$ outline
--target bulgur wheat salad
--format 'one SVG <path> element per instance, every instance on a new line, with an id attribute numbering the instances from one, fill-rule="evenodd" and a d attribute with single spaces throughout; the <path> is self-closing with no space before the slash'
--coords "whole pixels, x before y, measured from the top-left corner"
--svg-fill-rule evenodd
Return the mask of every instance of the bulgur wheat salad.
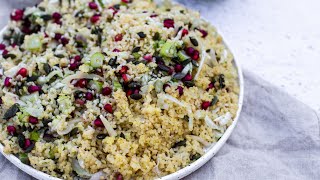
<path id="1" fill-rule="evenodd" d="M 16 155 L 22 162 L 50 175 L 64 179 L 80 178 L 85 179 L 153 179 L 173 173 L 195 161 L 203 155 L 209 145 L 218 141 L 235 117 L 238 107 L 239 90 L 237 72 L 233 65 L 233 56 L 224 44 L 222 38 L 210 24 L 200 18 L 199 13 L 167 1 L 161 4 L 157 4 L 151 0 L 45 0 L 36 6 L 24 9 L 16 9 L 10 14 L 11 18 L 0 45 L 1 103 L 0 140 L 4 147 L 4 152 Z"/>

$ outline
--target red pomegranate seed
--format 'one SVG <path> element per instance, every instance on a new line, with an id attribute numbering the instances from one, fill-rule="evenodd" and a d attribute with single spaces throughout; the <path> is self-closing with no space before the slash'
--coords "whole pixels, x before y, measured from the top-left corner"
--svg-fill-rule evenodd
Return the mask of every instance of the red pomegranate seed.
<path id="1" fill-rule="evenodd" d="M 85 96 L 87 100 L 92 101 L 94 98 L 93 94 L 90 92 L 86 92 Z"/>
<path id="2" fill-rule="evenodd" d="M 126 74 L 122 74 L 122 78 L 124 82 L 128 82 L 128 78 Z"/>
<path id="3" fill-rule="evenodd" d="M 209 90 L 214 88 L 214 83 L 211 82 L 208 86 L 209 87 L 205 90 L 209 91 Z"/>
<path id="4" fill-rule="evenodd" d="M 189 47 L 185 49 L 185 51 L 188 56 L 192 56 L 195 50 L 194 48 L 190 47 Z"/>
<path id="5" fill-rule="evenodd" d="M 129 0 L 120 0 L 124 3 L 129 3 Z"/>
<path id="6" fill-rule="evenodd" d="M 0 45 L 0 50 L 4 50 L 6 47 L 6 45 L 2 43 Z"/>
<path id="7" fill-rule="evenodd" d="M 118 49 L 114 49 L 113 52 L 122 52 Z"/>
<path id="8" fill-rule="evenodd" d="M 202 109 L 207 110 L 211 103 L 208 101 L 204 101 L 201 106 Z"/>
<path id="9" fill-rule="evenodd" d="M 208 35 L 208 32 L 202 29 L 198 29 L 198 30 L 202 35 L 203 39 L 204 38 Z"/>
<path id="10" fill-rule="evenodd" d="M 150 62 L 152 61 L 152 55 L 148 54 L 142 57 L 147 61 Z"/>
<path id="11" fill-rule="evenodd" d="M 191 81 L 192 79 L 192 75 L 189 73 L 181 80 L 186 81 Z"/>
<path id="12" fill-rule="evenodd" d="M 69 69 L 73 71 L 77 69 L 78 68 L 80 64 L 77 62 L 73 62 L 75 63 L 72 63 L 69 65 Z"/>
<path id="13" fill-rule="evenodd" d="M 129 89 L 126 93 L 126 97 L 127 95 L 128 97 L 133 94 L 133 90 Z"/>
<path id="14" fill-rule="evenodd" d="M 31 93 L 37 92 L 41 90 L 41 87 L 36 85 L 32 85 L 28 87 L 28 92 Z"/>
<path id="15" fill-rule="evenodd" d="M 94 10 L 98 9 L 98 5 L 94 2 L 89 2 L 88 5 L 90 9 Z"/>
<path id="16" fill-rule="evenodd" d="M 56 33 L 54 37 L 55 40 L 59 41 L 61 39 L 62 35 L 63 34 L 57 33 Z"/>
<path id="17" fill-rule="evenodd" d="M 69 39 L 65 37 L 62 37 L 61 40 L 61 44 L 64 46 L 68 44 L 69 43 Z"/>
<path id="18" fill-rule="evenodd" d="M 52 17 L 55 21 L 59 21 L 62 17 L 60 13 L 56 12 L 55 11 L 52 15 Z"/>
<path id="19" fill-rule="evenodd" d="M 93 24 L 98 22 L 100 19 L 100 15 L 97 14 L 93 15 L 90 19 L 91 23 L 93 23 Z"/>
<path id="20" fill-rule="evenodd" d="M 121 41 L 123 39 L 123 35 L 121 34 L 117 34 L 114 39 L 116 42 Z"/>
<path id="21" fill-rule="evenodd" d="M 126 74 L 129 68 L 126 66 L 122 66 L 119 72 L 122 74 Z"/>
<path id="22" fill-rule="evenodd" d="M 62 23 L 62 21 L 60 20 L 54 20 L 54 23 L 61 25 Z"/>
<path id="23" fill-rule="evenodd" d="M 82 60 L 80 59 L 82 59 L 80 55 L 76 55 L 74 58 L 74 60 L 78 62 Z"/>
<path id="24" fill-rule="evenodd" d="M 184 90 L 182 86 L 178 86 L 177 89 L 179 93 L 180 96 L 183 95 Z"/>
<path id="25" fill-rule="evenodd" d="M 123 178 L 122 174 L 118 172 L 118 173 L 115 174 L 115 179 L 118 180 L 123 180 Z"/>
<path id="26" fill-rule="evenodd" d="M 16 9 L 15 11 L 11 13 L 10 18 L 11 16 L 11 20 L 15 21 L 19 21 L 23 19 L 24 11 L 20 9 Z"/>
<path id="27" fill-rule="evenodd" d="M 30 147 L 31 143 L 32 143 L 30 139 L 26 138 L 28 139 L 25 139 L 24 145 L 24 149 L 28 149 L 26 148 Z"/>
<path id="28" fill-rule="evenodd" d="M 14 126 L 10 125 L 8 127 L 7 125 L 7 130 L 8 134 L 12 135 L 13 136 L 16 132 L 16 128 Z"/>
<path id="29" fill-rule="evenodd" d="M 85 104 L 85 100 L 80 99 L 76 99 L 75 102 L 77 104 L 81 106 Z"/>
<path id="30" fill-rule="evenodd" d="M 104 125 L 101 119 L 97 118 L 98 119 L 94 120 L 94 125 L 97 127 L 104 127 Z"/>
<path id="31" fill-rule="evenodd" d="M 112 105 L 110 104 L 106 104 L 104 107 L 105 110 L 110 113 L 113 113 Z"/>
<path id="32" fill-rule="evenodd" d="M 85 88 L 87 86 L 88 82 L 86 79 L 79 79 L 76 84 L 76 86 L 80 87 L 81 88 Z"/>
<path id="33" fill-rule="evenodd" d="M 8 55 L 7 54 L 9 53 L 9 51 L 5 49 L 4 51 L 3 49 L 2 56 Z"/>
<path id="34" fill-rule="evenodd" d="M 158 16 L 157 14 L 153 14 L 149 16 L 152 18 L 154 18 Z"/>
<path id="35" fill-rule="evenodd" d="M 170 70 L 168 72 L 169 75 L 172 75 L 174 71 L 174 69 L 170 68 Z"/>
<path id="36" fill-rule="evenodd" d="M 194 60 L 199 60 L 199 51 L 198 50 L 194 50 L 194 52 L 191 58 Z"/>
<path id="37" fill-rule="evenodd" d="M 11 79 L 10 77 L 6 77 L 4 83 L 5 88 L 6 87 L 10 87 L 11 85 L 11 81 L 10 83 Z"/>
<path id="38" fill-rule="evenodd" d="M 29 120 L 28 118 L 29 123 L 33 124 L 37 124 L 38 122 L 38 118 L 31 116 L 29 116 Z"/>
<path id="39" fill-rule="evenodd" d="M 169 28 L 174 28 L 174 20 L 172 19 L 165 19 L 163 23 L 164 25 L 164 27 Z"/>
<path id="40" fill-rule="evenodd" d="M 139 89 L 135 89 L 134 92 L 134 94 L 139 94 L 140 89 L 139 91 Z"/>
<path id="41" fill-rule="evenodd" d="M 183 65 L 179 64 L 176 64 L 174 68 L 175 70 L 175 72 L 181 72 L 183 69 Z"/>
<path id="42" fill-rule="evenodd" d="M 26 77 L 28 72 L 26 68 L 21 68 L 17 73 L 17 75 L 21 75 L 22 77 Z"/>
<path id="43" fill-rule="evenodd" d="M 187 34 L 188 36 L 188 32 L 189 33 L 187 29 L 183 29 L 182 32 L 182 37 L 186 36 Z"/>
<path id="44" fill-rule="evenodd" d="M 102 94 L 105 96 L 110 95 L 112 93 L 112 89 L 108 87 L 104 87 L 102 90 Z"/>
<path id="45" fill-rule="evenodd" d="M 170 84 L 164 84 L 163 87 L 163 91 L 167 90 L 165 89 L 172 86 L 168 85 Z"/>

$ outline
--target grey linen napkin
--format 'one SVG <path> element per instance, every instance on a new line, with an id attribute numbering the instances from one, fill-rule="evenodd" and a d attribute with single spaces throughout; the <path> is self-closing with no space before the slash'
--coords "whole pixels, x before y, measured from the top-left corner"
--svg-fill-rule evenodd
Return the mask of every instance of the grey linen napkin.
<path id="1" fill-rule="evenodd" d="M 268 83 L 245 70 L 244 74 L 245 80 L 245 93 L 243 110 L 236 128 L 227 142 L 216 155 L 214 158 L 197 171 L 185 178 L 185 180 L 200 179 L 257 180 L 267 179 L 296 180 L 308 179 L 313 180 L 320 179 L 320 147 L 319 120 L 315 111 Z M 33 179 L 12 164 L 0 154 L 0 179 L 6 180 L 23 179 Z"/>

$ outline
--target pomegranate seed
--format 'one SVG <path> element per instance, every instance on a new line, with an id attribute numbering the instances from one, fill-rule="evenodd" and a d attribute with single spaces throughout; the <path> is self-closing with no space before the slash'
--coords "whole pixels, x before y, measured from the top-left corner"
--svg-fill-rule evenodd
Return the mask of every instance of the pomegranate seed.
<path id="1" fill-rule="evenodd" d="M 41 87 L 36 85 L 32 85 L 28 87 L 28 92 L 31 93 L 37 92 L 41 90 Z"/>
<path id="2" fill-rule="evenodd" d="M 214 83 L 211 82 L 208 86 L 209 87 L 205 90 L 209 91 L 209 90 L 214 88 Z"/>
<path id="3" fill-rule="evenodd" d="M 54 23 L 61 25 L 62 23 L 62 21 L 60 20 L 54 20 Z"/>
<path id="4" fill-rule="evenodd" d="M 7 130 L 8 134 L 13 135 L 11 136 L 15 135 L 16 131 L 16 128 L 14 126 L 10 125 L 8 127 L 7 125 Z"/>
<path id="5" fill-rule="evenodd" d="M 52 15 L 52 18 L 56 21 L 60 20 L 62 17 L 60 13 L 56 12 L 55 11 Z"/>
<path id="6" fill-rule="evenodd" d="M 80 59 L 82 59 L 80 55 L 76 55 L 74 58 L 74 60 L 78 62 L 82 60 Z"/>
<path id="7" fill-rule="evenodd" d="M 187 29 L 183 29 L 182 32 L 182 37 L 183 37 L 189 34 L 188 30 Z"/>
<path id="8" fill-rule="evenodd" d="M 122 74 L 126 74 L 129 68 L 126 66 L 122 66 L 119 72 Z"/>
<path id="9" fill-rule="evenodd" d="M 115 179 L 118 180 L 123 180 L 123 177 L 121 173 L 116 173 L 115 175 Z"/>
<path id="10" fill-rule="evenodd" d="M 139 89 L 135 89 L 134 92 L 134 94 L 139 94 L 140 89 L 139 91 Z"/>
<path id="11" fill-rule="evenodd" d="M 117 34 L 114 39 L 116 42 L 121 41 L 123 39 L 123 35 L 121 34 Z"/>
<path id="12" fill-rule="evenodd" d="M 120 0 L 124 3 L 129 3 L 129 0 Z"/>
<path id="13" fill-rule="evenodd" d="M 179 93 L 180 96 L 183 95 L 184 90 L 182 86 L 178 86 L 177 89 Z"/>
<path id="14" fill-rule="evenodd" d="M 124 82 L 128 82 L 128 78 L 126 74 L 122 74 L 122 78 Z"/>
<path id="15" fill-rule="evenodd" d="M 73 71 L 77 69 L 79 67 L 79 63 L 77 62 L 73 62 L 75 63 L 71 63 L 69 66 L 69 69 Z"/>
<path id="16" fill-rule="evenodd" d="M 104 125 L 101 119 L 97 118 L 98 119 L 94 120 L 94 125 L 97 127 L 104 127 Z"/>
<path id="17" fill-rule="evenodd" d="M 175 70 L 175 72 L 181 72 L 183 69 L 183 65 L 179 64 L 176 64 L 174 68 Z"/>
<path id="18" fill-rule="evenodd" d="M 192 56 L 192 59 L 195 60 L 199 60 L 199 51 L 197 50 L 195 50 Z"/>
<path id="19" fill-rule="evenodd" d="M 29 123 L 33 124 L 37 124 L 38 122 L 38 118 L 31 116 L 29 116 L 29 120 L 28 118 Z"/>
<path id="20" fill-rule="evenodd" d="M 203 39 L 204 38 L 208 35 L 208 32 L 202 29 L 198 29 L 198 30 L 202 35 Z"/>
<path id="21" fill-rule="evenodd" d="M 6 45 L 2 43 L 0 45 L 0 50 L 4 50 L 6 47 Z"/>
<path id="22" fill-rule="evenodd" d="M 126 94 L 128 97 L 133 94 L 133 90 L 129 89 L 126 93 Z"/>
<path id="23" fill-rule="evenodd" d="M 26 138 L 28 139 L 25 139 L 24 145 L 24 149 L 26 149 L 31 146 L 31 142 L 32 143 L 30 139 Z"/>
<path id="24" fill-rule="evenodd" d="M 114 49 L 113 52 L 122 52 L 118 49 Z"/>
<path id="25" fill-rule="evenodd" d="M 21 68 L 17 73 L 17 75 L 21 75 L 22 77 L 26 77 L 28 72 L 26 68 Z"/>
<path id="26" fill-rule="evenodd" d="M 9 51 L 5 49 L 4 51 L 3 49 L 2 56 L 8 55 L 7 54 L 9 53 Z"/>
<path id="27" fill-rule="evenodd" d="M 169 75 L 172 75 L 174 71 L 174 69 L 170 68 L 170 70 L 168 72 Z"/>
<path id="28" fill-rule="evenodd" d="M 11 79 L 10 77 L 6 77 L 4 83 L 5 88 L 6 87 L 10 87 L 11 85 L 11 81 L 10 83 Z"/>
<path id="29" fill-rule="evenodd" d="M 189 73 L 181 80 L 186 81 L 191 81 L 192 79 L 192 75 Z"/>
<path id="30" fill-rule="evenodd" d="M 168 85 L 170 84 L 164 84 L 163 87 L 163 91 L 167 90 L 165 89 L 172 86 Z"/>
<path id="31" fill-rule="evenodd" d="M 89 2 L 89 4 L 88 5 L 90 9 L 94 10 L 98 9 L 98 7 L 96 3 L 94 2 Z"/>
<path id="32" fill-rule="evenodd" d="M 153 14 L 149 16 L 152 18 L 154 18 L 158 16 L 157 14 Z"/>
<path id="33" fill-rule="evenodd" d="M 208 101 L 204 101 L 201 106 L 201 107 L 203 110 L 207 110 L 211 103 Z"/>
<path id="34" fill-rule="evenodd" d="M 85 104 L 85 100 L 80 99 L 76 99 L 75 102 L 77 104 L 81 106 Z"/>
<path id="35" fill-rule="evenodd" d="M 174 20 L 172 19 L 165 19 L 163 23 L 164 25 L 164 27 L 169 28 L 174 28 Z"/>
<path id="36" fill-rule="evenodd" d="M 100 19 L 100 15 L 97 14 L 93 15 L 90 19 L 91 23 L 93 23 L 93 24 L 98 22 Z"/>
<path id="37" fill-rule="evenodd" d="M 65 37 L 62 37 L 61 40 L 62 45 L 64 46 L 68 44 L 69 43 L 69 39 Z"/>
<path id="38" fill-rule="evenodd" d="M 59 41 L 61 39 L 62 35 L 63 34 L 57 33 L 56 33 L 54 37 L 55 40 Z"/>
<path id="39" fill-rule="evenodd" d="M 80 87 L 81 88 L 85 88 L 87 86 L 88 82 L 86 79 L 79 79 L 76 84 L 76 86 Z"/>
<path id="40" fill-rule="evenodd" d="M 142 57 L 147 61 L 150 62 L 152 61 L 152 55 L 149 54 Z"/>
<path id="41" fill-rule="evenodd" d="M 185 49 L 186 53 L 188 56 L 192 56 L 195 50 L 194 48 L 190 47 L 189 47 Z"/>
<path id="42" fill-rule="evenodd" d="M 110 95 L 112 92 L 111 88 L 107 87 L 104 87 L 102 90 L 102 94 L 105 96 Z"/>
<path id="43" fill-rule="evenodd" d="M 110 104 L 106 104 L 104 107 L 105 110 L 110 113 L 113 113 L 112 105 Z"/>
<path id="44" fill-rule="evenodd" d="M 15 11 L 11 13 L 10 18 L 11 16 L 11 20 L 15 21 L 19 21 L 23 19 L 24 11 L 20 9 L 16 9 Z"/>
<path id="45" fill-rule="evenodd" d="M 91 92 L 87 92 L 85 95 L 86 99 L 90 101 L 94 99 L 94 97 L 92 93 Z"/>

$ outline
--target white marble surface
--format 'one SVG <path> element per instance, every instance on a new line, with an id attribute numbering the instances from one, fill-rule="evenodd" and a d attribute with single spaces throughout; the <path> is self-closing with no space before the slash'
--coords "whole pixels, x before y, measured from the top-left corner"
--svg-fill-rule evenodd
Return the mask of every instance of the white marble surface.
<path id="1" fill-rule="evenodd" d="M 181 2 L 194 9 L 200 10 L 204 17 L 210 20 L 223 34 L 236 56 L 242 64 L 243 68 L 253 72 L 270 82 L 276 85 L 319 112 L 320 112 L 320 69 L 320 29 L 319 12 L 320 0 L 308 0 L 304 1 L 298 0 L 207 0 L 178 0 Z M 7 0 L 0 0 L 0 26 L 3 27 L 7 19 L 11 7 Z"/>

